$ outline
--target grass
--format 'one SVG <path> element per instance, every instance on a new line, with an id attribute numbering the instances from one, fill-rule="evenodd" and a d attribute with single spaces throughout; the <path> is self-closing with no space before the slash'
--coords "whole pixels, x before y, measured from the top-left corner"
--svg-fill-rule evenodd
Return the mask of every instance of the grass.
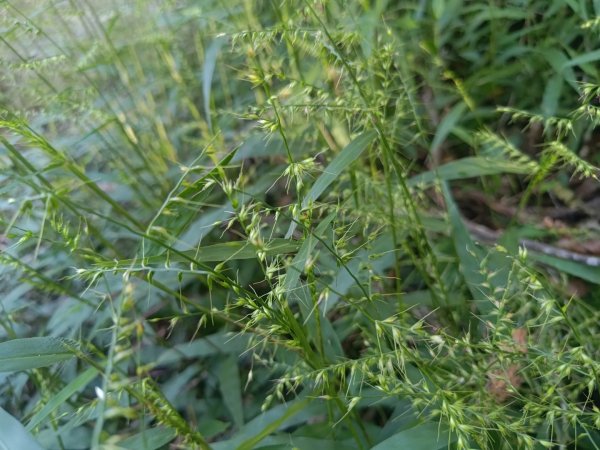
<path id="1" fill-rule="evenodd" d="M 527 239 L 557 247 L 562 239 L 580 246 L 598 239 L 597 214 L 588 199 L 598 192 L 598 5 L 583 1 L 297 1 L 109 2 L 4 0 L 0 14 L 0 190 L 0 328 L 0 443 L 10 449 L 285 449 L 289 448 L 358 449 L 597 449 L 600 445 L 598 386 L 600 279 L 597 268 L 523 247 Z M 552 211 L 563 209 L 585 215 L 588 221 L 549 220 Z M 474 223 L 496 231 L 492 240 L 473 230 Z"/>

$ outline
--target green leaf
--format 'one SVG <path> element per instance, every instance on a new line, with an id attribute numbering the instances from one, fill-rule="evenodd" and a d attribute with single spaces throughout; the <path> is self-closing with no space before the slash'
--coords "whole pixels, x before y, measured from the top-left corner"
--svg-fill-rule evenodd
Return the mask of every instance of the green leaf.
<path id="1" fill-rule="evenodd" d="M 245 241 L 233 241 L 229 242 L 200 247 L 199 249 L 180 252 L 185 256 L 178 254 L 169 254 L 169 261 L 189 263 L 188 257 L 199 263 L 251 259 L 256 258 L 258 249 L 253 245 Z M 293 241 L 288 239 L 276 238 L 265 244 L 265 247 L 261 249 L 268 256 L 273 256 L 295 252 L 300 247 L 300 242 Z M 115 262 L 104 262 L 96 264 L 96 267 L 116 269 L 121 268 L 127 268 L 135 265 L 136 261 L 141 262 L 141 258 L 136 259 L 128 259 Z M 149 257 L 143 259 L 145 265 L 159 264 L 161 265 L 165 263 L 165 255 L 158 255 Z"/>
<path id="2" fill-rule="evenodd" d="M 352 273 L 362 281 L 366 281 L 370 275 L 369 272 L 371 270 L 378 274 L 382 273 L 393 264 L 394 254 L 389 250 L 393 248 L 393 239 L 391 233 L 386 232 L 370 243 L 369 247 L 358 252 L 357 256 L 340 268 L 330 285 L 330 293 L 326 301 L 321 304 L 322 313 L 325 314 L 331 311 L 337 303 L 356 283 L 355 279 L 349 274 Z M 365 262 L 368 262 L 368 270 L 361 269 Z"/>
<path id="3" fill-rule="evenodd" d="M 214 166 L 203 171 L 200 177 L 190 184 L 185 183 L 185 179 L 188 174 L 180 177 L 175 186 L 147 227 L 148 231 L 160 236 L 160 240 L 148 241 L 144 249 L 144 255 L 154 256 L 165 252 L 165 243 L 173 244 L 187 230 L 199 213 L 198 209 L 185 206 L 189 201 L 200 205 L 207 201 L 210 197 L 214 188 L 213 180 L 221 175 L 222 170 L 231 162 L 237 150 L 233 150 L 224 157 Z"/>
<path id="4" fill-rule="evenodd" d="M 177 345 L 161 354 L 156 361 L 157 364 L 172 364 L 186 358 L 192 358 L 194 359 L 216 355 L 220 355 L 233 354 L 238 355 L 244 352 L 247 348 L 250 339 L 252 335 L 251 333 L 240 334 L 224 332 L 220 332 L 208 336 L 188 343 L 182 343 Z"/>
<path id="5" fill-rule="evenodd" d="M 481 272 L 481 262 L 485 256 L 483 249 L 474 243 L 468 231 L 463 222 L 457 207 L 446 183 L 442 182 L 442 190 L 446 204 L 450 223 L 452 228 L 451 232 L 455 249 L 459 259 L 461 272 L 474 300 L 479 300 L 483 297 L 488 298 L 492 298 L 493 293 L 486 278 Z M 481 302 L 481 306 L 485 309 L 485 305 L 491 305 L 491 303 L 485 302 Z"/>
<path id="6" fill-rule="evenodd" d="M 74 379 L 48 401 L 41 410 L 40 410 L 32 417 L 27 425 L 27 430 L 32 430 L 37 426 L 50 414 L 65 402 L 75 393 L 87 385 L 97 374 L 97 370 L 94 368 L 89 368 Z"/>
<path id="7" fill-rule="evenodd" d="M 0 406 L 0 450 L 43 450 L 41 447 L 21 424 L 21 423 L 3 409 Z"/>
<path id="8" fill-rule="evenodd" d="M 453 161 L 438 167 L 434 170 L 428 171 L 415 176 L 408 180 L 409 186 L 426 185 L 431 185 L 438 179 L 447 181 L 505 173 L 527 174 L 531 173 L 531 168 L 521 163 L 485 157 L 467 157 Z"/>
<path id="9" fill-rule="evenodd" d="M 551 66 L 552 66 L 553 70 L 572 86 L 575 91 L 579 92 L 580 86 L 578 86 L 577 79 L 573 70 L 568 64 L 569 60 L 562 50 L 555 48 L 549 48 L 540 52 Z"/>
<path id="10" fill-rule="evenodd" d="M 358 158 L 374 139 L 376 134 L 373 130 L 362 134 L 347 145 L 331 162 L 315 182 L 308 193 L 304 198 L 302 204 L 302 208 L 306 208 L 310 203 L 315 201 L 340 175 L 344 169 L 345 169 Z"/>
<path id="11" fill-rule="evenodd" d="M 528 256 L 532 259 L 541 263 L 555 268 L 561 271 L 593 283 L 600 285 L 600 269 L 597 267 L 589 266 L 575 261 L 567 260 L 539 253 L 532 252 L 528 252 Z"/>
<path id="12" fill-rule="evenodd" d="M 571 67 L 577 65 L 581 66 L 581 65 L 600 60 L 600 50 L 595 50 L 578 56 L 570 60 L 563 64 L 563 68 Z"/>
<path id="13" fill-rule="evenodd" d="M 74 356 L 73 350 L 68 347 L 76 343 L 70 344 L 67 340 L 51 337 L 34 337 L 30 338 L 16 339 L 0 343 L 0 372 L 8 372 L 32 369 L 48 366 L 63 361 L 70 359 Z"/>
<path id="14" fill-rule="evenodd" d="M 307 422 L 317 416 L 326 413 L 323 403 L 307 398 L 299 398 L 276 406 L 264 412 L 245 424 L 232 438 L 211 444 L 212 450 L 224 450 L 235 449 L 239 450 L 256 448 L 260 442 L 272 433 L 284 427 L 290 427 L 299 425 Z"/>
<path id="15" fill-rule="evenodd" d="M 212 131 L 212 126 L 210 106 L 210 94 L 213 76 L 216 65 L 216 61 L 220 50 L 225 42 L 226 41 L 224 37 L 217 37 L 210 45 L 207 50 L 205 56 L 202 74 L 202 82 L 203 102 L 205 117 L 209 127 Z"/>
<path id="16" fill-rule="evenodd" d="M 333 213 L 323 219 L 314 232 L 308 235 L 290 264 L 287 270 L 284 283 L 284 292 L 291 293 L 296 287 L 300 276 L 303 272 L 307 262 L 310 257 L 311 253 L 318 242 L 316 236 L 320 238 L 338 213 Z"/>
<path id="17" fill-rule="evenodd" d="M 274 432 L 289 419 L 301 411 L 310 404 L 311 400 L 309 399 L 303 399 L 288 407 L 283 414 L 268 424 L 258 433 L 251 438 L 243 442 L 238 448 L 238 450 L 250 450 L 257 447 L 257 444 Z"/>
<path id="18" fill-rule="evenodd" d="M 402 449 L 419 450 L 432 450 L 448 448 L 448 433 L 441 431 L 438 424 L 428 422 L 400 432 L 381 442 L 372 448 L 372 450 L 398 450 Z"/>
<path id="19" fill-rule="evenodd" d="M 371 131 L 363 133 L 343 148 L 339 154 L 335 156 L 328 166 L 318 178 L 302 201 L 302 207 L 303 209 L 316 200 L 340 175 L 350 164 L 356 160 L 375 138 L 377 132 Z M 294 222 L 292 222 L 286 234 L 285 238 L 290 238 L 298 225 Z"/>
<path id="20" fill-rule="evenodd" d="M 239 429 L 244 423 L 244 415 L 241 392 L 242 390 L 238 367 L 238 359 L 237 354 L 231 354 L 222 360 L 217 371 L 217 375 L 219 382 L 219 386 L 224 403 L 231 414 L 235 424 Z"/>
<path id="21" fill-rule="evenodd" d="M 460 102 L 452 108 L 452 110 L 446 115 L 437 128 L 436 132 L 431 144 L 430 153 L 435 152 L 440 145 L 441 145 L 452 130 L 462 117 L 467 107 L 467 106 L 464 102 Z"/>
<path id="22" fill-rule="evenodd" d="M 296 436 L 292 434 L 284 434 L 282 435 L 270 436 L 263 441 L 261 446 L 256 448 L 256 450 L 279 450 L 302 449 L 329 450 L 356 450 L 356 442 L 349 439 L 344 441 L 327 439 L 323 439 L 301 436 Z"/>
<path id="23" fill-rule="evenodd" d="M 549 116 L 554 116 L 558 110 L 560 97 L 562 92 L 562 89 L 564 82 L 563 76 L 555 75 L 549 79 L 545 88 L 542 102 L 541 109 L 544 115 Z"/>
<path id="24" fill-rule="evenodd" d="M 132 450 L 154 450 L 164 446 L 173 440 L 176 435 L 175 431 L 168 428 L 159 427 L 155 428 L 149 429 L 130 437 L 118 443 L 119 447 Z"/>

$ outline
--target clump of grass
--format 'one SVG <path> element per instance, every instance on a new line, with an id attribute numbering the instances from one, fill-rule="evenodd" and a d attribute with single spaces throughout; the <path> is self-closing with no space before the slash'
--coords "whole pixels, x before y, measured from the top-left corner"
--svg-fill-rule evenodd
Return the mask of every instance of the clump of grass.
<path id="1" fill-rule="evenodd" d="M 589 267 L 530 254 L 516 242 L 530 230 L 512 218 L 494 223 L 509 229 L 496 245 L 483 246 L 467 231 L 465 195 L 478 190 L 489 202 L 508 197 L 522 209 L 563 197 L 572 187 L 564 173 L 596 180 L 598 162 L 588 148 L 593 144 L 598 90 L 593 12 L 569 2 L 530 1 L 528 6 L 433 2 L 248 2 L 112 4 L 7 2 L 2 21 L 0 149 L 2 228 L 0 275 L 2 316 L 0 428 L 13 431 L 0 439 L 10 449 L 19 438 L 43 448 L 323 448 L 598 448 L 598 277 Z M 590 281 L 586 294 L 568 295 L 570 273 Z"/>

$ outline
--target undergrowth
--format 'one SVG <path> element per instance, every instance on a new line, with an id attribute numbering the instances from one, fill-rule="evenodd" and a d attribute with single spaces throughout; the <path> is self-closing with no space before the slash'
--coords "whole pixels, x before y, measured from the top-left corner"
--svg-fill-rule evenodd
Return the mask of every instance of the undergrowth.
<path id="1" fill-rule="evenodd" d="M 0 441 L 6 448 L 97 449 L 199 448 L 204 449 L 365 449 L 370 448 L 599 449 L 599 269 L 539 253 L 519 245 L 520 240 L 561 233 L 531 222 L 531 208 L 561 205 L 584 208 L 576 193 L 582 182 L 598 187 L 597 125 L 600 102 L 597 2 L 561 0 L 487 1 L 214 1 L 122 2 L 5 0 L 1 2 L 0 223 L 0 336 Z M 483 218 L 472 199 L 476 193 L 490 205 L 511 201 L 512 217 L 485 210 L 485 224 L 500 231 L 493 243 L 473 234 L 470 222 Z M 585 291 L 573 291 L 573 276 L 585 280 Z"/>

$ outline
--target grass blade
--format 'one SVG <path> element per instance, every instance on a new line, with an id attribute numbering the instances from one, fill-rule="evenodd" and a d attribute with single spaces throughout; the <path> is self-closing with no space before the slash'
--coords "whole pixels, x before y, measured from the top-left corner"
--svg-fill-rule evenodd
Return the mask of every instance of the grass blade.
<path id="1" fill-rule="evenodd" d="M 163 447 L 170 442 L 176 437 L 176 433 L 171 429 L 160 427 L 147 430 L 130 437 L 118 443 L 119 448 L 122 448 L 130 450 L 154 450 Z"/>
<path id="2" fill-rule="evenodd" d="M 521 163 L 485 157 L 467 157 L 454 161 L 450 162 L 430 171 L 424 172 L 409 179 L 408 182 L 409 186 L 427 185 L 431 185 L 438 179 L 446 181 L 470 178 L 504 173 L 527 174 L 531 173 L 531 168 Z"/>
<path id="3" fill-rule="evenodd" d="M 430 154 L 435 154 L 438 150 L 440 146 L 451 132 L 457 123 L 459 122 L 467 108 L 466 103 L 460 102 L 452 108 L 452 109 L 443 119 L 438 127 L 430 147 Z"/>
<path id="4" fill-rule="evenodd" d="M 242 389 L 241 384 L 238 367 L 238 359 L 236 355 L 232 354 L 222 360 L 217 371 L 217 376 L 219 380 L 219 386 L 223 400 L 232 417 L 237 428 L 241 427 L 244 423 L 244 413 L 241 393 Z"/>
<path id="5" fill-rule="evenodd" d="M 433 450 L 437 449 L 448 448 L 448 438 L 447 433 L 440 432 L 438 424 L 432 423 L 426 423 L 397 433 L 374 447 L 373 450 L 394 450 L 398 449 L 425 450 Z"/>
<path id="6" fill-rule="evenodd" d="M 0 372 L 8 372 L 26 370 L 48 366 L 56 363 L 70 359 L 74 356 L 73 352 L 65 345 L 65 340 L 49 337 L 34 337 L 30 338 L 15 339 L 0 343 Z"/>
<path id="7" fill-rule="evenodd" d="M 32 430 L 37 426 L 50 414 L 66 401 L 75 393 L 84 387 L 93 379 L 97 376 L 97 370 L 93 367 L 91 367 L 79 375 L 48 401 L 41 410 L 40 410 L 32 417 L 27 425 L 27 430 Z"/>
<path id="8" fill-rule="evenodd" d="M 313 202 L 341 175 L 342 171 L 358 158 L 374 139 L 376 134 L 373 130 L 362 134 L 347 145 L 331 162 L 313 185 L 309 192 L 303 200 L 302 207 L 306 208 L 309 204 Z"/>
<path id="9" fill-rule="evenodd" d="M 212 130 L 212 124 L 210 106 L 210 94 L 213 76 L 216 65 L 216 61 L 220 50 L 225 42 L 224 37 L 217 37 L 210 45 L 206 52 L 203 68 L 202 75 L 203 104 L 206 120 L 210 129 Z"/>
<path id="10" fill-rule="evenodd" d="M 0 406 L 0 448 L 8 450 L 42 450 L 42 448 L 27 431 L 21 424 L 21 423 L 3 409 Z"/>
<path id="11" fill-rule="evenodd" d="M 452 197 L 449 189 L 446 183 L 442 183 L 442 190 L 446 204 L 450 223 L 452 228 L 451 232 L 455 249 L 459 259 L 461 272 L 474 300 L 482 300 L 482 295 L 487 298 L 491 298 L 492 292 L 487 282 L 486 278 L 482 273 L 480 264 L 484 257 L 483 250 L 473 242 L 470 235 L 463 222 L 457 207 Z M 491 305 L 487 302 L 480 302 L 480 305 Z"/>
<path id="12" fill-rule="evenodd" d="M 169 258 L 171 262 L 182 262 L 189 263 L 191 258 L 196 262 L 201 263 L 251 259 L 256 258 L 258 249 L 253 245 L 245 241 L 234 241 L 201 247 L 197 250 L 185 251 L 181 255 L 177 254 L 172 254 Z M 280 255 L 295 252 L 299 248 L 300 243 L 288 239 L 276 238 L 266 244 L 264 248 L 260 249 L 268 256 Z M 97 267 L 103 268 L 118 269 L 128 268 L 137 261 L 141 261 L 142 258 L 121 260 L 116 262 L 112 261 L 98 263 Z M 144 265 L 160 264 L 164 264 L 165 259 L 164 255 L 147 257 L 143 259 Z"/>
<path id="13" fill-rule="evenodd" d="M 530 258 L 538 262 L 554 268 L 560 271 L 596 284 L 600 285 L 600 271 L 598 267 L 594 267 L 573 261 L 563 259 L 539 253 L 527 252 Z"/>

